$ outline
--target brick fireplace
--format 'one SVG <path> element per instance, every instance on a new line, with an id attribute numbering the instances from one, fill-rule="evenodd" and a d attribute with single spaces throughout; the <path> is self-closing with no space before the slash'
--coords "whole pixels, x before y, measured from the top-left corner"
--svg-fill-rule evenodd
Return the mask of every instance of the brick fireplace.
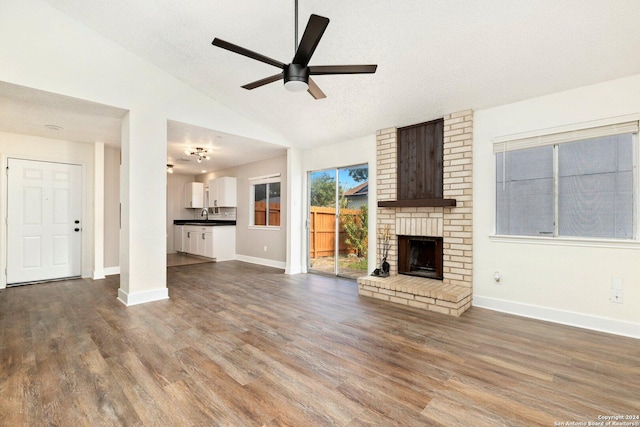
<path id="1" fill-rule="evenodd" d="M 365 276 L 358 279 L 359 291 L 361 295 L 447 314 L 458 316 L 471 306 L 472 288 L 472 222 L 473 218 L 472 199 L 472 169 L 473 111 L 467 110 L 444 116 L 442 163 L 442 199 L 455 200 L 455 206 L 441 206 L 379 207 L 377 211 L 377 228 L 388 227 L 390 234 L 390 248 L 387 261 L 390 265 L 390 277 Z M 399 236 L 412 236 L 442 239 L 442 280 L 398 274 L 399 260 Z M 397 127 L 377 131 L 377 202 L 394 202 L 398 196 Z"/>

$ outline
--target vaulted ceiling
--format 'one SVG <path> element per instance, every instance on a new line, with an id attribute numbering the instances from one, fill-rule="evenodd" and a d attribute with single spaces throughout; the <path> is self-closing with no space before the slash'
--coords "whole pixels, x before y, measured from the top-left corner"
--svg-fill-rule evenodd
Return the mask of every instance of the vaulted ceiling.
<path id="1" fill-rule="evenodd" d="M 250 91 L 239 86 L 278 73 L 278 68 L 211 46 L 212 38 L 218 37 L 286 63 L 290 62 L 294 52 L 294 0 L 196 0 L 185 2 L 170 0 L 46 0 L 52 5 L 213 98 L 284 135 L 297 146 L 306 147 L 355 138 L 385 127 L 406 125 L 432 119 L 460 109 L 480 109 L 625 76 L 640 73 L 640 3 L 636 0 L 484 0 L 299 0 L 300 37 L 311 13 L 328 17 L 331 21 L 310 63 L 314 65 L 377 63 L 379 71 L 372 75 L 318 76 L 314 78 L 328 98 L 316 101 L 308 93 L 290 93 L 278 82 Z"/>

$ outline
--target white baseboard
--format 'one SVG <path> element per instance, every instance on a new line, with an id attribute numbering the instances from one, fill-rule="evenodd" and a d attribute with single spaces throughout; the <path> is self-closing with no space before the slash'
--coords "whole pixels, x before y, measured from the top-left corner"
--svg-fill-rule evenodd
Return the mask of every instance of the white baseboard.
<path id="1" fill-rule="evenodd" d="M 307 272 L 305 267 L 303 266 L 286 265 L 285 270 L 285 274 L 290 275 L 305 273 Z"/>
<path id="2" fill-rule="evenodd" d="M 99 270 L 94 270 L 92 276 L 91 276 L 93 280 L 98 280 L 105 279 L 106 277 L 103 269 Z"/>
<path id="3" fill-rule="evenodd" d="M 103 270 L 105 276 L 111 275 L 115 275 L 120 274 L 120 267 L 118 266 L 114 266 L 116 267 L 108 267 Z"/>
<path id="4" fill-rule="evenodd" d="M 119 287 L 118 292 L 118 300 L 126 306 L 130 306 L 144 303 L 162 300 L 169 298 L 168 292 L 168 288 L 163 288 L 151 291 L 129 294 L 125 291 Z"/>
<path id="5" fill-rule="evenodd" d="M 286 265 L 285 262 L 271 260 L 243 255 L 236 254 L 235 260 L 237 260 L 255 264 L 272 267 L 276 268 L 285 269 Z"/>
<path id="6" fill-rule="evenodd" d="M 572 326 L 603 332 L 640 339 L 640 324 L 636 323 L 611 319 L 579 313 L 572 312 L 545 307 L 474 295 L 473 300 L 473 306 L 526 317 Z"/>

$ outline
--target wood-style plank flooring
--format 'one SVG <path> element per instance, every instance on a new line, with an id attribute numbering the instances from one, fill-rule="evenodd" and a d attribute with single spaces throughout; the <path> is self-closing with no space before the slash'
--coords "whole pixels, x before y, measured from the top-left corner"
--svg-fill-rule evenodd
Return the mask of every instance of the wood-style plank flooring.
<path id="1" fill-rule="evenodd" d="M 197 256 L 180 253 L 173 253 L 171 254 L 167 254 L 167 267 L 183 266 L 188 265 L 201 264 L 203 263 L 214 262 L 213 260 Z"/>
<path id="2" fill-rule="evenodd" d="M 598 415 L 640 415 L 640 340 L 589 331 L 473 308 L 458 318 L 392 305 L 358 296 L 354 281 L 311 275 L 285 276 L 280 270 L 232 261 L 168 268 L 170 299 L 127 308 L 117 301 L 118 276 L 96 281 L 85 279 L 12 288 L 0 291 L 0 425 L 7 426 L 388 426 L 553 426 L 557 423 L 598 421 Z"/>

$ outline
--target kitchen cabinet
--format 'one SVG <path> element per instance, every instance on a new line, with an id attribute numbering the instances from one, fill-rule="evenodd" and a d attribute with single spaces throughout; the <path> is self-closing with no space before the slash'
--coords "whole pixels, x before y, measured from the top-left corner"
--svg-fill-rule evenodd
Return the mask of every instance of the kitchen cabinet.
<path id="1" fill-rule="evenodd" d="M 220 226 L 218 227 L 214 227 L 213 236 L 213 256 L 218 261 L 232 260 L 235 259 L 236 249 L 236 226 Z"/>
<path id="2" fill-rule="evenodd" d="M 220 178 L 209 180 L 209 207 L 237 207 L 237 179 L 234 177 L 220 177 Z"/>
<path id="3" fill-rule="evenodd" d="M 183 230 L 184 226 L 180 225 L 174 225 L 174 250 L 177 252 L 184 252 L 183 245 Z"/>
<path id="4" fill-rule="evenodd" d="M 199 182 L 190 182 L 185 184 L 184 193 L 185 199 L 184 206 L 187 208 L 204 208 L 204 184 Z"/>
<path id="5" fill-rule="evenodd" d="M 218 261 L 230 260 L 235 259 L 235 226 L 207 226 L 185 225 L 182 231 L 183 252 L 209 258 L 214 258 Z"/>
<path id="6" fill-rule="evenodd" d="M 183 231 L 183 241 L 184 243 L 183 248 L 185 253 L 202 256 L 213 257 L 213 247 L 212 226 L 184 226 Z"/>

